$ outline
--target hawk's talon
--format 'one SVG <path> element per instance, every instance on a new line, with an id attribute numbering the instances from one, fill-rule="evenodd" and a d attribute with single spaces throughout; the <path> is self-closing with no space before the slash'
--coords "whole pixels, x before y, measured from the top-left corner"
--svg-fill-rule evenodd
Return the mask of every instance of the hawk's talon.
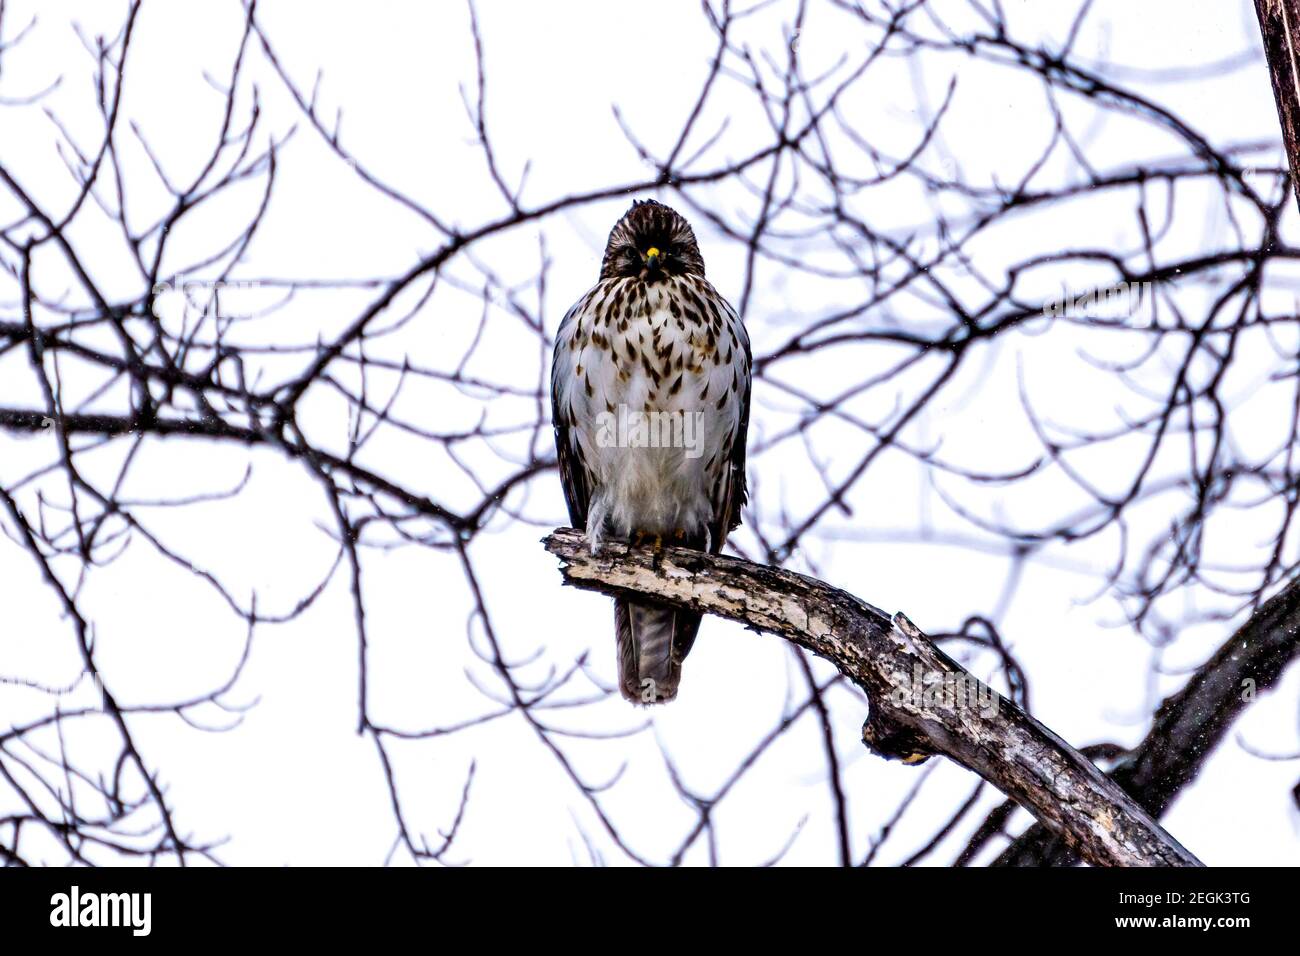
<path id="1" fill-rule="evenodd" d="M 664 539 L 662 534 L 641 530 L 635 530 L 631 536 L 631 543 L 632 547 L 640 549 L 648 547 L 652 554 L 652 566 L 657 568 L 661 562 L 664 545 Z"/>

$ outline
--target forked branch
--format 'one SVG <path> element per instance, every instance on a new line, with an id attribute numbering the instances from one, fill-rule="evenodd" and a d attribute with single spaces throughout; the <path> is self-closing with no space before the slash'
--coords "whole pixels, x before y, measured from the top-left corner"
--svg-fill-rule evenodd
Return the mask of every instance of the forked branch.
<path id="1" fill-rule="evenodd" d="M 543 540 L 548 550 L 562 560 L 561 571 L 567 584 L 613 595 L 640 595 L 737 621 L 754 629 L 777 634 L 826 659 L 866 692 L 872 706 L 862 734 L 867 747 L 883 757 L 915 762 L 939 753 L 982 776 L 1056 833 L 1085 860 L 1096 865 L 1155 866 L 1199 866 L 1199 861 L 1158 825 L 1152 817 L 1090 761 L 1010 701 L 989 688 L 945 654 L 901 613 L 891 616 L 852 595 L 811 577 L 734 558 L 669 547 L 659 554 L 610 542 L 598 557 L 591 554 L 580 532 L 561 528 Z"/>

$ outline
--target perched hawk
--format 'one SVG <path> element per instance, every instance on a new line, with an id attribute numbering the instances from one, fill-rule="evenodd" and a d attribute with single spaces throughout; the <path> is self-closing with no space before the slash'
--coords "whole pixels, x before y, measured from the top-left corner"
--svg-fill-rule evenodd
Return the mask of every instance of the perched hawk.
<path id="1" fill-rule="evenodd" d="M 569 310 L 558 330 L 552 374 L 553 419 L 561 478 L 572 524 L 583 530 L 594 553 L 606 536 L 660 547 L 664 542 L 719 553 L 729 532 L 737 526 L 746 497 L 745 454 L 750 401 L 751 363 L 749 340 L 739 315 L 705 278 L 704 266 L 691 225 L 673 209 L 654 201 L 635 202 L 609 235 L 598 283 Z M 615 622 L 622 696 L 632 701 L 653 704 L 676 696 L 682 661 L 693 645 L 701 615 L 650 602 L 615 599 Z"/>

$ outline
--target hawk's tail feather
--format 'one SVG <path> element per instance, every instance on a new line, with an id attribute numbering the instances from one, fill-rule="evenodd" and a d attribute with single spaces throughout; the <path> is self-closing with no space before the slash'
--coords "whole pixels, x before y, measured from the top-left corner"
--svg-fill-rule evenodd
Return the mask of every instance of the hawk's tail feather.
<path id="1" fill-rule="evenodd" d="M 693 644 L 701 622 L 701 615 L 696 612 L 680 610 L 672 606 L 615 599 L 615 619 L 619 666 L 619 688 L 624 698 L 633 702 L 646 704 L 668 702 L 676 697 L 680 677 L 681 663 Z"/>

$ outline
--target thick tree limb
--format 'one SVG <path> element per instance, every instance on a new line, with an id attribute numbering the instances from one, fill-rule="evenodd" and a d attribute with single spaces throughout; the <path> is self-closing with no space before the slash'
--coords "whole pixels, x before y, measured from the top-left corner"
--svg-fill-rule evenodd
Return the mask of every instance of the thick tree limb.
<path id="1" fill-rule="evenodd" d="M 867 746 L 880 755 L 915 762 L 937 752 L 982 776 L 1024 807 L 1089 862 L 1100 865 L 1197 866 L 1199 862 L 1092 763 L 1010 701 L 993 692 L 941 651 L 901 613 L 892 618 L 848 593 L 802 575 L 733 558 L 670 547 L 659 554 L 610 542 L 598 557 L 590 553 L 580 532 L 561 528 L 543 541 L 561 561 L 566 584 L 615 595 L 640 595 L 738 621 L 758 630 L 778 634 L 832 662 L 867 693 L 872 707 L 862 733 Z"/>
<path id="2" fill-rule="evenodd" d="M 1300 0 L 1254 0 L 1268 64 L 1293 186 L 1300 203 Z"/>
<path id="3" fill-rule="evenodd" d="M 1300 581 L 1293 581 L 1266 603 L 1197 670 L 1181 691 L 1165 700 L 1158 709 L 1150 732 L 1111 772 L 1111 777 L 1147 811 L 1159 818 L 1182 788 L 1195 779 L 1210 753 L 1217 747 L 1235 720 L 1261 692 L 1275 684 L 1300 650 Z M 1038 824 L 1029 828 L 994 861 L 994 865 L 1009 866 L 1068 865 L 1078 861 L 1076 855 L 1050 831 Z"/>

